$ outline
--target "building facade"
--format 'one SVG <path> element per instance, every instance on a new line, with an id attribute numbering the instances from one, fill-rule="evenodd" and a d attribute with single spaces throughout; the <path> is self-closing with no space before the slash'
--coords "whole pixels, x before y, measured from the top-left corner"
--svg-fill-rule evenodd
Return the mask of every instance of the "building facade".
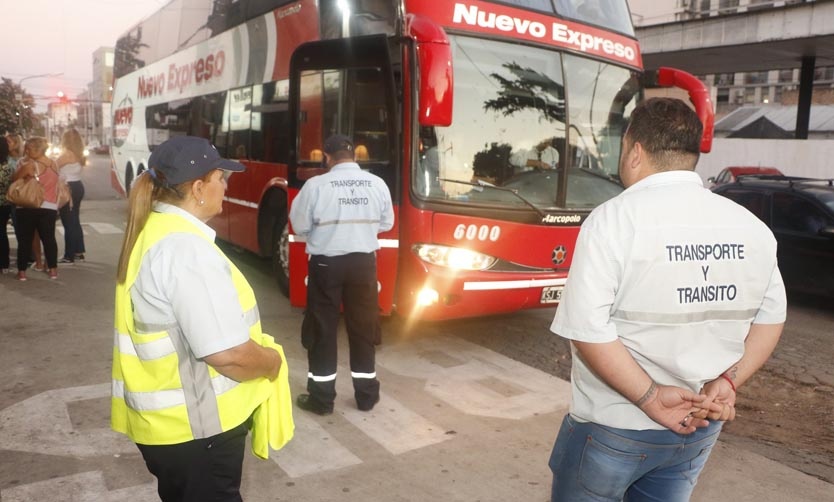
<path id="1" fill-rule="evenodd" d="M 711 87 L 717 117 L 721 117 L 742 106 L 783 105 L 794 106 L 798 103 L 800 71 L 798 67 L 795 69 L 703 75 L 698 76 Z M 782 7 L 792 4 L 809 2 L 806 0 L 628 0 L 634 25 L 638 27 L 719 16 L 735 15 Z M 812 105 L 834 104 L 834 66 L 815 68 Z"/>

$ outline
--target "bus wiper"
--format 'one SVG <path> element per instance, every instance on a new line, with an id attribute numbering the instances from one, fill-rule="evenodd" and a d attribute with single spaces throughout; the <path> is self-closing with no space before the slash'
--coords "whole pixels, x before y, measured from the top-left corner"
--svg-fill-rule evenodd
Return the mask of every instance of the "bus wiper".
<path id="1" fill-rule="evenodd" d="M 499 191 L 507 192 L 512 194 L 534 210 L 543 218 L 547 217 L 547 214 L 541 209 L 519 193 L 517 189 L 502 187 L 491 184 L 482 180 L 477 180 L 477 182 L 473 182 L 461 180 L 442 178 L 437 178 L 438 181 L 455 183 L 467 185 L 474 187 L 477 191 L 482 192 L 484 188 L 488 188 Z"/>

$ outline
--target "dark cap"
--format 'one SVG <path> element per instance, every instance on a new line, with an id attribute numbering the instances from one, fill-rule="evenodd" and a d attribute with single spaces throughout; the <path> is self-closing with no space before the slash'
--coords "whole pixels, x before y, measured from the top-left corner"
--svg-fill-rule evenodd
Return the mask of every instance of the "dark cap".
<path id="1" fill-rule="evenodd" d="M 325 140 L 323 147 L 323 152 L 331 155 L 339 151 L 354 152 L 354 146 L 351 140 L 346 135 L 333 135 Z"/>
<path id="2" fill-rule="evenodd" d="M 155 147 L 147 163 L 152 170 L 151 174 L 155 177 L 154 171 L 162 173 L 167 184 L 175 185 L 199 178 L 215 169 L 238 172 L 246 170 L 244 166 L 237 162 L 222 158 L 214 146 L 204 138 L 188 136 L 176 136 Z"/>

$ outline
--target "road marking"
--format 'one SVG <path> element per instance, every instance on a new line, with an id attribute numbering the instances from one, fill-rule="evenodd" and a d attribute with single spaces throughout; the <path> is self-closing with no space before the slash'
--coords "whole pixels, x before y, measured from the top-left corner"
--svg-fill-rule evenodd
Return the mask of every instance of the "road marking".
<path id="1" fill-rule="evenodd" d="M 324 429 L 312 415 L 294 407 L 293 414 L 295 425 L 295 431 L 293 439 L 278 452 L 271 452 L 270 457 L 278 466 L 292 478 L 296 478 L 311 474 L 338 469 L 363 463 L 362 461 L 336 440 Z"/>
<path id="2" fill-rule="evenodd" d="M 434 336 L 384 347 L 377 355 L 377 365 L 392 373 L 425 381 L 425 391 L 464 413 L 476 416 L 508 418 L 519 420 L 567 407 L 570 400 L 570 385 L 564 381 L 472 343 L 444 336 Z M 394 456 L 447 441 L 456 441 L 459 436 L 445 434 L 444 428 L 408 408 L 408 394 L 395 394 L 395 389 L 382 393 L 381 401 L 371 413 L 356 410 L 350 374 L 347 368 L 340 368 L 336 386 L 339 394 L 335 415 L 322 418 L 294 408 L 296 430 L 294 439 L 279 452 L 273 452 L 270 459 L 292 479 L 362 464 L 364 450 L 353 451 L 338 441 L 328 430 L 344 429 L 346 425 L 363 433 Z M 101 408 L 101 422 L 106 422 L 109 412 L 110 382 L 97 385 L 53 390 L 29 398 L 0 411 L 3 432 L 0 436 L 0 449 L 48 455 L 87 458 L 136 452 L 136 447 L 128 438 L 105 427 L 74 430 L 70 416 L 72 403 L 96 400 L 86 404 Z M 0 493 L 3 501 L 62 500 L 68 492 L 73 500 L 107 501 L 126 500 L 154 500 L 153 485 L 142 485 L 109 492 L 100 472 L 96 471 L 10 488 Z M 303 388 L 306 381 L 306 361 L 290 359 L 294 388 Z"/>
<path id="3" fill-rule="evenodd" d="M 74 429 L 68 408 L 70 403 L 94 399 L 109 398 L 111 390 L 111 383 L 88 386 L 50 390 L 24 400 L 0 411 L 0 422 L 4 431 L 0 436 L 0 449 L 43 454 L 79 457 L 97 457 L 105 454 L 136 453 L 136 446 L 124 436 L 114 432 L 108 427 L 93 428 L 81 430 Z M 106 400 L 108 407 L 101 412 L 109 418 L 109 400 Z"/>
<path id="4" fill-rule="evenodd" d="M 28 502 L 37 501 L 60 500 L 80 502 L 121 502 L 127 500 L 134 502 L 153 502 L 159 500 L 156 489 L 156 482 L 110 491 L 108 490 L 101 471 L 92 471 L 61 477 L 5 489 L 1 492 L 3 502 Z"/>
<path id="5" fill-rule="evenodd" d="M 81 224 L 84 235 L 91 235 L 89 229 L 94 230 L 94 233 L 106 235 L 124 234 L 124 230 L 117 226 L 109 223 L 99 222 L 85 222 Z M 12 227 L 6 229 L 10 241 L 16 241 L 16 236 Z M 65 228 L 59 224 L 56 227 L 56 233 L 62 236 L 65 234 Z"/>
<path id="6" fill-rule="evenodd" d="M 109 223 L 97 222 L 86 222 L 81 224 L 84 226 L 88 226 L 94 229 L 97 233 L 102 234 L 123 234 L 124 230 L 114 225 Z"/>
<path id="7" fill-rule="evenodd" d="M 473 415 L 517 420 L 552 412 L 565 407 L 570 401 L 570 383 L 470 342 L 443 336 L 435 336 L 406 343 L 383 348 L 377 358 L 378 364 L 393 372 L 404 376 L 426 379 L 425 390 L 461 411 Z"/>
<path id="8" fill-rule="evenodd" d="M 445 434 L 442 428 L 412 411 L 386 392 L 380 392 L 380 401 L 371 412 L 360 411 L 356 406 L 351 378 L 337 378 L 337 394 L 350 397 L 337 404 L 337 408 L 348 421 L 382 446 L 393 455 L 397 455 L 451 439 L 451 436 Z"/>

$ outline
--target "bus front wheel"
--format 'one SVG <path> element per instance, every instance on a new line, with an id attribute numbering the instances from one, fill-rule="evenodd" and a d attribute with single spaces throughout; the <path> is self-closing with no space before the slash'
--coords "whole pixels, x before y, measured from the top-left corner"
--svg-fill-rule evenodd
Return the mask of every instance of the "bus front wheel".
<path id="1" fill-rule="evenodd" d="M 279 288 L 284 295 L 289 297 L 289 228 L 286 216 L 280 215 L 275 225 L 272 235 L 273 240 L 272 251 L 272 263 L 273 273 L 276 278 Z"/>

